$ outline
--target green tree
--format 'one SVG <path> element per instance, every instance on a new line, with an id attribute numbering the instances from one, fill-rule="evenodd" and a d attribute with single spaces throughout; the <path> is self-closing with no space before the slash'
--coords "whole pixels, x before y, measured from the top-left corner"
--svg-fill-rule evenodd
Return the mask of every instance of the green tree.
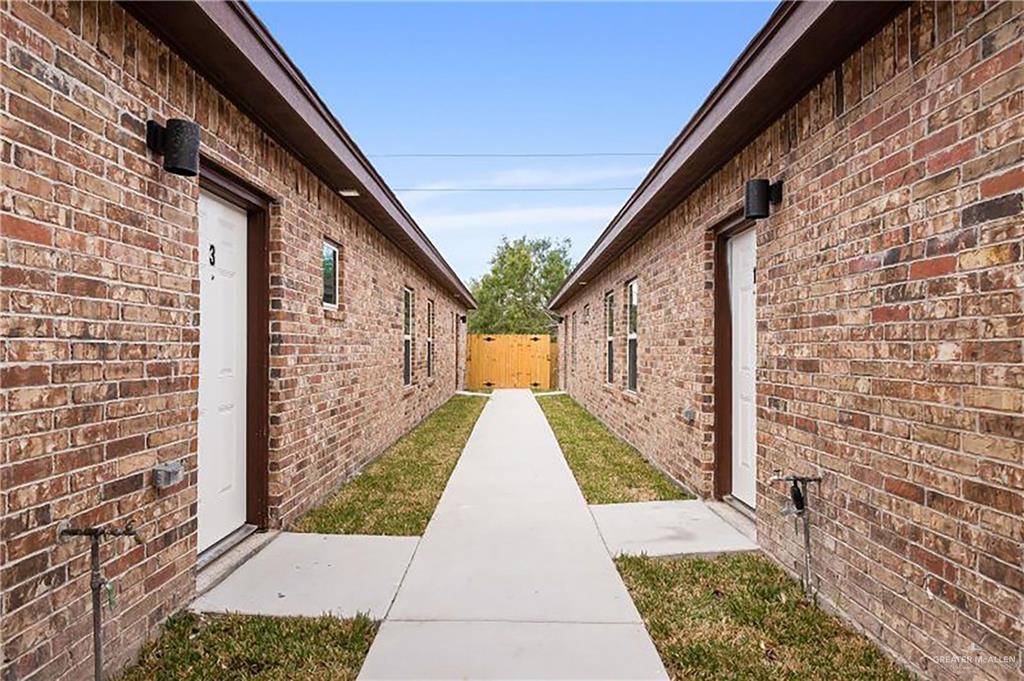
<path id="1" fill-rule="evenodd" d="M 471 282 L 471 290 L 478 303 L 478 309 L 469 315 L 468 326 L 469 333 L 519 334 L 548 333 L 553 331 L 553 321 L 547 310 L 547 303 L 565 280 L 571 268 L 569 253 L 570 239 L 556 241 L 548 238 L 528 239 L 524 236 L 510 241 L 507 237 L 503 238 L 490 262 L 490 272 Z"/>

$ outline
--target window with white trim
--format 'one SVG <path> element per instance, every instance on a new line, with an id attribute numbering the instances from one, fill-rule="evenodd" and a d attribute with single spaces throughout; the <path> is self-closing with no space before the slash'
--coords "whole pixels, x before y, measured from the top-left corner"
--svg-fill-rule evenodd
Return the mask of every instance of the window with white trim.
<path id="1" fill-rule="evenodd" d="M 614 380 L 614 293 L 610 291 L 605 294 L 604 303 L 605 352 L 605 377 L 606 383 L 612 384 Z"/>
<path id="2" fill-rule="evenodd" d="M 637 387 L 637 339 L 638 317 L 638 281 L 634 279 L 626 284 L 627 306 L 627 390 L 636 391 Z"/>
<path id="3" fill-rule="evenodd" d="M 575 312 L 573 309 L 572 316 L 572 363 L 570 367 L 574 375 L 575 371 Z"/>
<path id="4" fill-rule="evenodd" d="M 339 296 L 339 247 L 331 241 L 324 239 L 322 250 L 322 264 L 323 286 L 322 304 L 326 309 L 337 309 Z"/>
<path id="5" fill-rule="evenodd" d="M 427 328 L 426 332 L 427 368 L 427 374 L 428 378 L 433 377 L 434 373 L 434 301 L 428 298 L 427 305 L 427 315 L 426 320 Z"/>
<path id="6" fill-rule="evenodd" d="M 403 381 L 404 385 L 408 386 L 412 385 L 413 373 L 412 361 L 413 357 L 412 347 L 413 341 L 413 335 L 414 313 L 413 308 L 414 294 L 411 289 L 407 287 L 403 289 Z"/>

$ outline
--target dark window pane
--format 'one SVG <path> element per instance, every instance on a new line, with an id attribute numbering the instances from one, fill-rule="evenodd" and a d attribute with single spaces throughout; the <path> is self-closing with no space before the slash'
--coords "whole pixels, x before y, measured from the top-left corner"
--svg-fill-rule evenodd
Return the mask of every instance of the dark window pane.
<path id="1" fill-rule="evenodd" d="M 635 390 L 637 386 L 637 341 L 634 337 L 628 340 L 628 359 L 627 364 L 628 368 L 627 387 L 631 390 Z"/>
<path id="2" fill-rule="evenodd" d="M 404 357 L 403 378 L 405 386 L 411 384 L 412 355 L 411 350 L 411 340 L 407 338 L 404 342 Z"/>
<path id="3" fill-rule="evenodd" d="M 412 331 L 412 292 L 406 289 L 403 296 L 404 331 L 405 335 L 411 335 Z"/>

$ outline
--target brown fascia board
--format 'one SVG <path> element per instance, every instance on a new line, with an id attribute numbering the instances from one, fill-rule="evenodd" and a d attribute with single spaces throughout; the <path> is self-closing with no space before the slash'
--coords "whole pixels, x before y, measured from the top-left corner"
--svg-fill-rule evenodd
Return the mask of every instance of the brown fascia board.
<path id="1" fill-rule="evenodd" d="M 360 196 L 345 199 L 366 219 L 469 308 L 477 307 L 472 295 L 403 206 L 249 6 L 243 2 L 226 1 L 206 2 L 188 0 L 172 2 L 122 1 L 122 5 L 302 163 L 334 189 L 356 189 Z"/>
<path id="2" fill-rule="evenodd" d="M 757 34 L 574 269 L 548 305 L 552 310 L 559 308 L 614 259 L 679 204 L 703 182 L 780 117 L 808 91 L 908 3 L 904 2 L 782 2 Z"/>

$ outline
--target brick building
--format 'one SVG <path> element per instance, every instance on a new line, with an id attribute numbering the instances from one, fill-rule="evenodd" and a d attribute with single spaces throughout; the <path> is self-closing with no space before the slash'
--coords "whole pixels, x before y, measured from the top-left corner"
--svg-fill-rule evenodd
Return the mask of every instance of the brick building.
<path id="1" fill-rule="evenodd" d="M 0 14 L 3 200 L 0 305 L 4 316 L 2 386 L 0 604 L 4 679 L 84 678 L 91 674 L 88 541 L 57 542 L 59 522 L 81 525 L 134 522 L 145 541 L 111 540 L 103 545 L 104 572 L 116 587 L 117 604 L 104 614 L 108 669 L 121 667 L 172 612 L 189 602 L 195 588 L 198 553 L 208 557 L 252 527 L 284 527 L 453 394 L 459 383 L 464 354 L 464 314 L 474 303 L 467 290 L 250 10 L 245 5 L 184 3 L 118 4 L 4 2 Z M 147 121 L 196 121 L 202 130 L 199 178 L 168 173 L 146 143 Z M 162 491 L 154 488 L 153 466 L 182 461 L 185 479 Z"/>
<path id="2" fill-rule="evenodd" d="M 1022 210 L 1024 123 L 1024 5 L 1019 2 L 923 2 L 782 4 L 575 269 L 550 306 L 562 317 L 561 375 L 565 389 L 641 452 L 698 495 L 733 498 L 756 516 L 759 543 L 778 562 L 797 572 L 804 550 L 791 518 L 780 517 L 788 490 L 768 483 L 773 471 L 825 475 L 820 488 L 811 487 L 814 566 L 823 600 L 902 662 L 927 678 L 1020 678 L 1024 581 L 1024 361 L 1024 214 Z M 751 179 L 782 180 L 782 198 L 765 219 L 744 220 L 744 188 Z"/>

